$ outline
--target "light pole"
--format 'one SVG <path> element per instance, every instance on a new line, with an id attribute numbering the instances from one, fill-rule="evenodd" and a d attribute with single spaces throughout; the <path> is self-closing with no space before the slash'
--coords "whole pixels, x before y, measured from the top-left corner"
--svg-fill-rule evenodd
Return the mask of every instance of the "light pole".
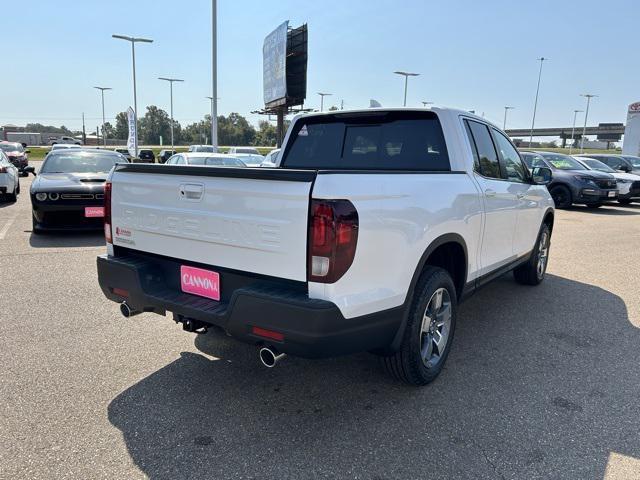
<path id="1" fill-rule="evenodd" d="M 96 86 L 93 88 L 97 89 L 101 91 L 102 107 L 102 126 L 103 140 L 103 144 L 106 148 L 106 138 L 107 138 L 105 126 L 105 117 L 104 96 L 104 91 L 106 90 L 110 90 L 113 88 L 107 87 L 102 87 Z"/>
<path id="2" fill-rule="evenodd" d="M 320 92 L 316 93 L 321 97 L 321 105 L 320 110 L 322 113 L 323 109 L 323 101 L 325 96 L 330 96 L 333 94 L 329 93 L 325 93 Z"/>
<path id="3" fill-rule="evenodd" d="M 506 130 L 507 112 L 511 109 L 513 109 L 516 107 L 510 106 L 505 106 L 504 109 L 504 115 L 503 126 L 503 130 Z"/>
<path id="4" fill-rule="evenodd" d="M 171 135 L 171 150 L 174 151 L 174 130 L 173 107 L 173 82 L 184 82 L 184 80 L 175 78 L 158 77 L 159 80 L 168 81 L 170 85 L 170 111 L 171 123 L 170 127 Z"/>
<path id="5" fill-rule="evenodd" d="M 417 76 L 421 75 L 418 73 L 414 73 L 402 71 L 395 71 L 394 74 L 397 74 L 405 77 L 404 94 L 404 99 L 403 106 L 406 106 L 407 92 L 408 77 L 413 76 Z"/>
<path id="6" fill-rule="evenodd" d="M 217 0 L 212 0 L 212 85 L 211 108 L 211 142 L 213 147 L 217 150 L 218 144 L 217 105 Z"/>
<path id="7" fill-rule="evenodd" d="M 581 141 L 581 145 L 580 152 L 583 153 L 584 147 L 584 140 L 586 132 L 586 128 L 589 111 L 590 102 L 591 98 L 597 97 L 597 95 L 591 94 L 582 94 L 579 96 L 585 97 L 587 100 L 587 104 L 585 114 L 584 124 L 583 129 Z"/>
<path id="8" fill-rule="evenodd" d="M 577 113 L 580 113 L 584 111 L 580 110 L 574 110 L 574 114 L 572 128 L 571 137 L 571 141 L 569 155 L 571 155 L 573 146 L 574 144 L 574 136 Z"/>
<path id="9" fill-rule="evenodd" d="M 213 103 L 213 97 L 211 96 L 206 96 L 205 98 L 209 99 L 211 104 L 211 111 L 212 113 L 214 108 Z M 220 100 L 220 97 L 217 97 L 215 101 Z M 217 125 L 216 127 L 216 133 L 217 131 Z M 213 118 L 212 121 L 213 123 Z M 217 123 L 217 118 L 216 121 Z M 212 144 L 213 146 L 213 141 Z M 216 103 L 217 105 L 217 102 Z"/>
<path id="10" fill-rule="evenodd" d="M 529 147 L 531 147 L 536 114 L 540 85 L 543 62 L 549 58 L 541 57 L 537 59 L 540 63 L 539 73 L 536 92 L 532 122 L 531 130 L 530 135 Z"/>
<path id="11" fill-rule="evenodd" d="M 113 38 L 125 40 L 131 42 L 132 53 L 133 75 L 134 111 L 134 129 L 135 131 L 134 148 L 135 157 L 137 158 L 138 154 L 138 141 L 137 118 L 137 103 L 136 80 L 135 57 L 135 43 L 139 42 L 142 43 L 152 43 L 154 40 L 143 38 L 133 37 L 129 36 L 112 34 Z"/>
<path id="12" fill-rule="evenodd" d="M 423 101 L 421 102 L 426 109 L 427 105 L 434 104 L 434 102 L 428 101 Z"/>

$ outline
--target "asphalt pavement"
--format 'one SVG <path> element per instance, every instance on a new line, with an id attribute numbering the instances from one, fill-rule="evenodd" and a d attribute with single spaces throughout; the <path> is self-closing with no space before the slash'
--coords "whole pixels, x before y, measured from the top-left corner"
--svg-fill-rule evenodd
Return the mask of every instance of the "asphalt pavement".
<path id="1" fill-rule="evenodd" d="M 101 233 L 32 235 L 28 189 L 32 177 L 22 180 L 23 193 L 16 204 L 0 203 L 0 479 L 187 479 L 427 479 L 431 478 L 516 479 L 640 479 L 640 204 L 558 212 L 552 240 L 548 276 L 540 287 L 518 286 L 509 274 L 479 291 L 461 306 L 453 349 L 441 377 L 425 388 L 405 387 L 386 376 L 374 355 L 364 354 L 317 361 L 287 358 L 272 370 L 260 366 L 256 349 L 214 332 L 199 336 L 184 332 L 170 319 L 147 313 L 124 320 L 115 304 L 104 299 L 96 280 L 95 257 L 105 251 Z"/>

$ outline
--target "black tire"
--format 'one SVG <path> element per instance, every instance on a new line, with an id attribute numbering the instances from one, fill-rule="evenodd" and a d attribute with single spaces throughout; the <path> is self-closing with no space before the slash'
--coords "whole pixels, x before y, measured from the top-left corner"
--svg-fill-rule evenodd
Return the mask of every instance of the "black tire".
<path id="1" fill-rule="evenodd" d="M 17 202 L 18 187 L 15 187 L 13 192 L 12 193 L 8 193 L 7 192 L 6 197 L 9 202 Z"/>
<path id="2" fill-rule="evenodd" d="M 514 278 L 518 283 L 526 285 L 538 285 L 543 281 L 546 274 L 546 270 L 548 263 L 548 258 L 550 247 L 551 232 L 549 226 L 545 223 L 541 228 L 533 251 L 528 261 L 513 270 Z M 546 250 L 544 257 L 544 264 L 541 272 L 539 268 L 540 257 Z M 544 240 L 546 247 L 541 248 L 541 244 Z"/>
<path id="3" fill-rule="evenodd" d="M 618 202 L 622 205 L 628 205 L 632 203 L 632 199 L 618 199 Z"/>
<path id="4" fill-rule="evenodd" d="M 571 192 L 569 188 L 563 185 L 559 185 L 552 187 L 549 191 L 555 203 L 555 207 L 559 209 L 563 209 L 570 208 L 572 204 L 572 196 Z"/>
<path id="5" fill-rule="evenodd" d="M 593 204 L 587 204 L 587 207 L 591 209 L 595 209 L 599 208 L 604 204 L 600 203 L 597 203 Z"/>
<path id="6" fill-rule="evenodd" d="M 39 228 L 38 229 L 36 223 L 35 219 L 32 213 L 32 234 L 37 235 L 41 234 L 42 232 Z"/>
<path id="7" fill-rule="evenodd" d="M 16 190 L 16 193 L 19 194 L 20 194 L 21 190 L 20 183 L 18 179 Z"/>
<path id="8" fill-rule="evenodd" d="M 448 356 L 454 336 L 457 312 L 457 297 L 455 288 L 452 278 L 446 270 L 437 267 L 427 266 L 416 287 L 401 345 L 398 351 L 388 356 L 382 357 L 382 362 L 385 369 L 390 375 L 401 381 L 414 386 L 424 386 L 431 382 L 440 374 Z M 437 293 L 445 290 L 448 297 L 449 317 L 449 324 L 446 336 L 442 335 L 445 330 L 440 330 L 440 339 L 444 338 L 444 345 L 435 362 L 423 360 L 422 349 L 424 345 L 429 344 L 434 348 L 435 343 L 431 344 L 435 337 L 427 337 L 431 333 L 423 331 L 423 319 Z M 444 309 L 445 302 L 442 294 L 441 303 Z M 434 321 L 440 316 L 433 315 Z"/>

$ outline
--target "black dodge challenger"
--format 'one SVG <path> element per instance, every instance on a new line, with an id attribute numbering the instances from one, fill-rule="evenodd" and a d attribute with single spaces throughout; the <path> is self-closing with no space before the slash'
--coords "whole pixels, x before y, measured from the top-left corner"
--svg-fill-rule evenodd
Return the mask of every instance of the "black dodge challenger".
<path id="1" fill-rule="evenodd" d="M 30 194 L 32 209 L 33 234 L 37 234 L 48 230 L 99 230 L 103 228 L 104 211 L 103 207 L 104 185 L 109 172 L 116 163 L 127 163 L 126 157 L 114 151 L 82 149 L 63 149 L 53 151 L 48 154 L 37 176 L 32 183 Z"/>

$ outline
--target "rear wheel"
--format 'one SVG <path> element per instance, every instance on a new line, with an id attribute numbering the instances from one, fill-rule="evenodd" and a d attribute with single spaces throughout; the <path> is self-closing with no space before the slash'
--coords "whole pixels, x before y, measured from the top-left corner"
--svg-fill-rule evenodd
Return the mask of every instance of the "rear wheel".
<path id="1" fill-rule="evenodd" d="M 554 201 L 556 208 L 563 209 L 569 208 L 572 204 L 572 198 L 571 191 L 566 186 L 562 185 L 558 185 L 550 189 L 550 193 Z"/>
<path id="2" fill-rule="evenodd" d="M 428 266 L 424 272 L 416 289 L 400 349 L 392 355 L 382 358 L 383 365 L 389 374 L 406 383 L 417 386 L 423 386 L 434 380 L 440 373 L 446 361 L 453 339 L 455 329 L 457 309 L 457 298 L 453 281 L 447 270 Z"/>
<path id="3" fill-rule="evenodd" d="M 618 202 L 623 205 L 628 205 L 632 203 L 632 199 L 618 199 Z"/>
<path id="4" fill-rule="evenodd" d="M 593 204 L 587 204 L 587 207 L 592 209 L 596 209 L 601 207 L 602 205 L 602 203 L 597 203 Z"/>
<path id="5" fill-rule="evenodd" d="M 14 189 L 12 193 L 7 193 L 7 200 L 10 202 L 16 202 L 17 200 L 17 195 L 19 192 L 19 184 L 18 184 L 14 186 Z"/>
<path id="6" fill-rule="evenodd" d="M 550 247 L 550 240 L 551 234 L 549 226 L 545 223 L 542 227 L 537 241 L 533 251 L 528 261 L 522 265 L 513 270 L 515 280 L 519 283 L 529 285 L 538 285 L 544 279 L 546 272 Z"/>

